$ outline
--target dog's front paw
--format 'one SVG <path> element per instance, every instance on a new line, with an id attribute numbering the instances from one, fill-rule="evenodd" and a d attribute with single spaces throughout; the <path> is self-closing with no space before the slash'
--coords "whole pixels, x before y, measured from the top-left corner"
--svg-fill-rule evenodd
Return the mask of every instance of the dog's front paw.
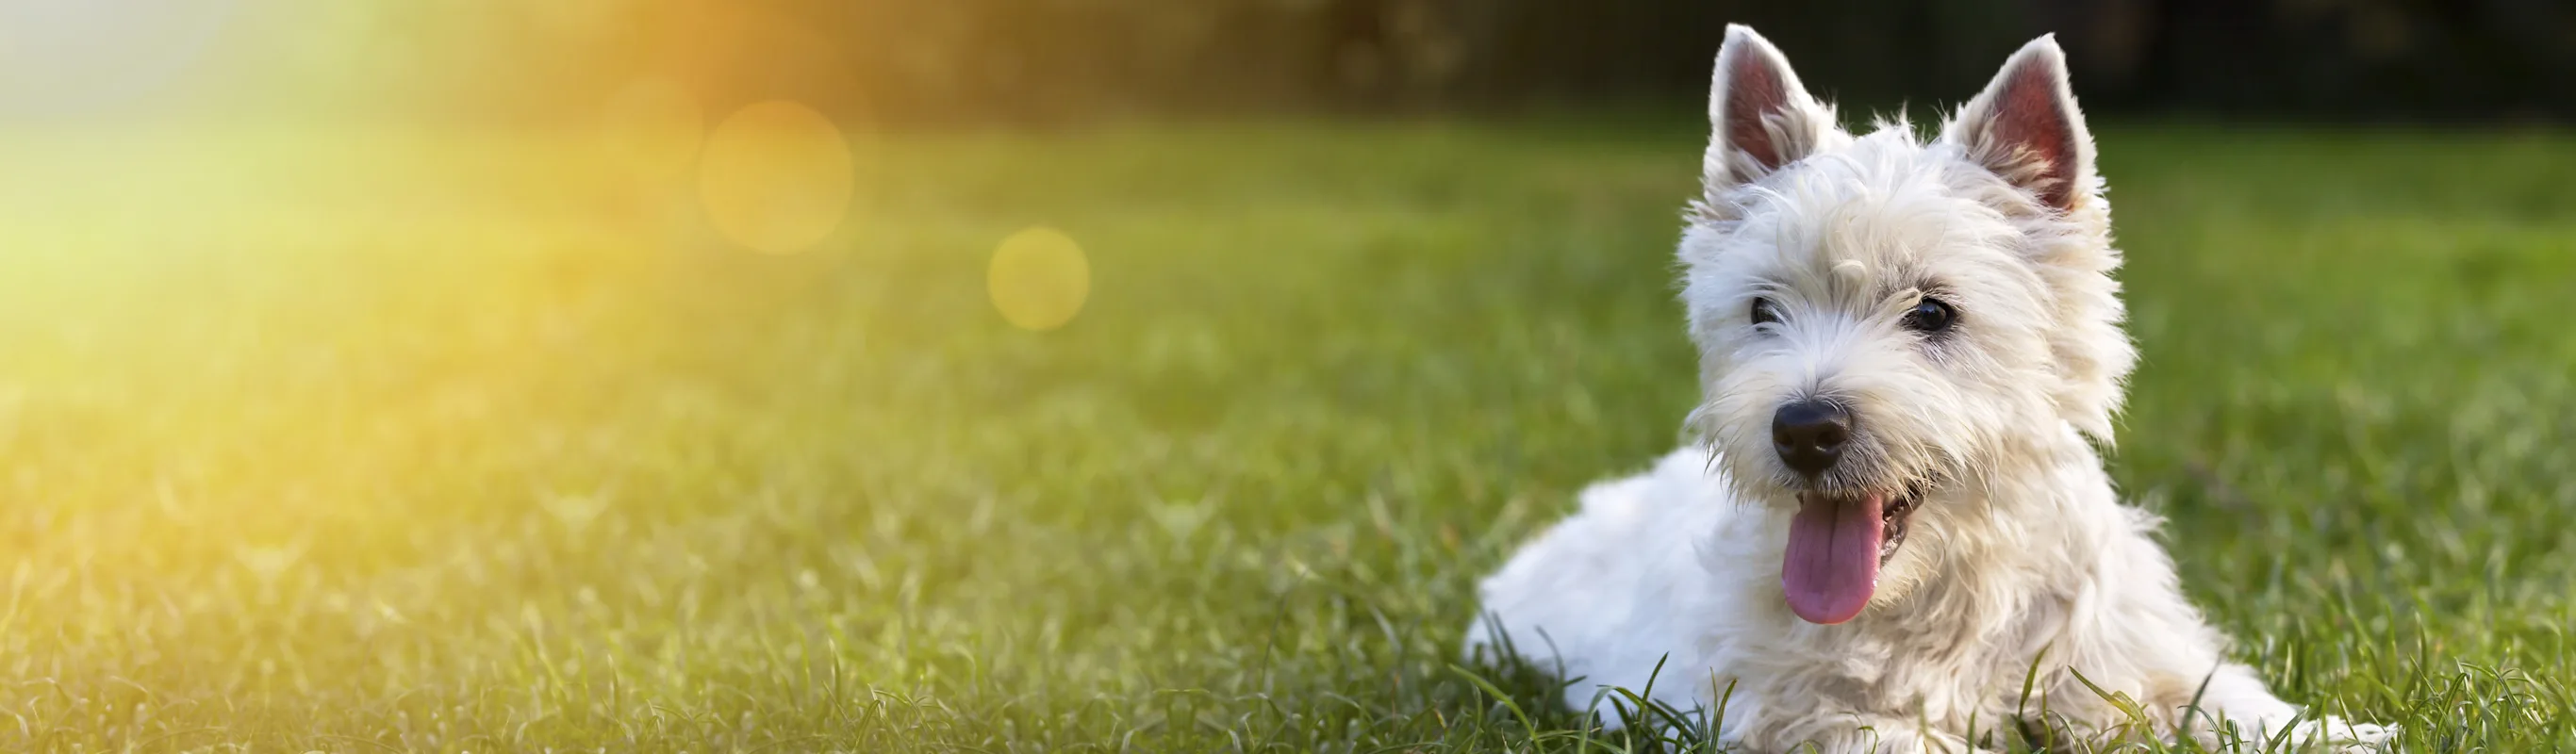
<path id="1" fill-rule="evenodd" d="M 2353 753 L 2390 751 L 2397 734 L 2397 727 L 2362 723 L 2353 723 L 2332 717 L 2301 721 L 2284 731 L 2274 725 L 2257 725 L 2246 731 L 2241 744 L 2228 750 L 2270 751 L 2285 743 L 2287 750 Z"/>
<path id="2" fill-rule="evenodd" d="M 2312 737 L 2304 740 L 2315 740 L 2328 750 L 2342 752 L 2374 752 L 2385 751 L 2395 743 L 2397 727 L 2362 723 L 2348 723 L 2332 717 L 2320 722 L 2314 721 L 2302 724 L 2301 728 L 2308 728 Z"/>

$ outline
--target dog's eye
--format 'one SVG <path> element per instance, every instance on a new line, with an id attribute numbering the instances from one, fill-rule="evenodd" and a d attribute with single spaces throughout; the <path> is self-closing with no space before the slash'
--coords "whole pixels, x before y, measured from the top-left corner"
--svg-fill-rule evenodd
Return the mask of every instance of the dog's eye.
<path id="1" fill-rule="evenodd" d="M 1930 333 L 1941 332 L 1951 327 L 1956 317 L 1956 312 L 1951 306 L 1939 300 L 1927 297 L 1923 299 L 1905 315 L 1901 322 L 1905 328 L 1919 332 Z"/>
<path id="2" fill-rule="evenodd" d="M 1751 304 L 1750 321 L 1756 325 L 1775 323 L 1781 322 L 1776 306 L 1767 298 L 1755 298 Z"/>

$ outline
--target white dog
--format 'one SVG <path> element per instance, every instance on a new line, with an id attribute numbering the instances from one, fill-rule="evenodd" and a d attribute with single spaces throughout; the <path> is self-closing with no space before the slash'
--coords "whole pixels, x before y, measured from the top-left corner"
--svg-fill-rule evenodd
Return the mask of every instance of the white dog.
<path id="1" fill-rule="evenodd" d="M 1808 95 L 1778 50 L 1749 29 L 1731 26 L 1716 60 L 1704 184 L 1680 243 L 1690 332 L 1701 353 L 1704 402 L 1689 421 L 1699 440 L 1638 476 L 1597 484 L 1582 494 L 1580 511 L 1529 544 L 1480 587 L 1485 611 L 1469 632 L 1470 653 L 1506 648 L 1570 680 L 1565 700 L 1582 710 L 1603 687 L 1648 688 L 1656 702 L 1709 716 L 1724 743 L 1758 751 L 1969 750 L 2001 741 L 1986 734 L 2022 724 L 2091 741 L 2189 736 L 2219 746 L 2269 735 L 2355 746 L 2385 739 L 2384 729 L 2304 716 L 2223 654 L 2224 640 L 2180 593 L 2173 564 L 2152 537 L 2158 519 L 2119 502 L 2094 445 L 2108 442 L 2135 351 L 2123 331 L 2108 213 L 2088 133 L 2053 38 L 2031 41 L 1927 143 L 1899 123 L 1857 136 L 1839 129 L 1833 109 Z"/>

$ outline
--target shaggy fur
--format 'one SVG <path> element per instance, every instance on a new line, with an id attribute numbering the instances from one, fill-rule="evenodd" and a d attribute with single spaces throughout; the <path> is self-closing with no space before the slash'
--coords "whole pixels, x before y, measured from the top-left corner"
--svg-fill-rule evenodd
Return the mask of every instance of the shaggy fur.
<path id="1" fill-rule="evenodd" d="M 1638 476 L 1600 483 L 1582 493 L 1580 511 L 1533 541 L 1482 585 L 1483 616 L 1470 630 L 1470 653 L 1508 648 L 1570 680 L 1565 701 L 1581 710 L 1606 686 L 1646 688 L 1663 704 L 1713 713 L 1727 744 L 1775 752 L 1812 742 L 1826 751 L 1971 750 L 2017 720 L 2093 741 L 2190 733 L 2208 745 L 2281 732 L 2309 741 L 2361 744 L 2383 739 L 2383 729 L 2303 716 L 2222 653 L 2225 641 L 2181 594 L 2172 562 L 2154 539 L 2157 518 L 2118 501 L 2095 445 L 2107 445 L 2134 350 L 2122 330 L 2107 203 L 2057 44 L 2046 36 L 2027 45 L 1927 143 L 1901 123 L 1856 136 L 1839 129 L 1832 109 L 1809 96 L 1777 50 L 1747 28 L 1731 27 L 1716 62 L 1704 196 L 1694 203 L 1680 246 L 1690 335 L 1701 351 L 1704 401 L 1688 420 L 1698 439 Z M 1902 544 L 1883 561 L 1863 612 L 1836 626 L 1807 622 L 1784 605 L 1784 551 L 1804 495 L 1872 495 L 1915 499 Z M 1793 401 L 1823 399 L 1848 408 L 1854 426 L 1842 458 L 1825 474 L 1793 472 L 1773 446 L 1774 411 Z M 1955 324 L 1937 333 L 1906 328 L 1905 315 L 1929 296 L 1955 307 Z M 1759 298 L 1776 321 L 1754 321 Z"/>

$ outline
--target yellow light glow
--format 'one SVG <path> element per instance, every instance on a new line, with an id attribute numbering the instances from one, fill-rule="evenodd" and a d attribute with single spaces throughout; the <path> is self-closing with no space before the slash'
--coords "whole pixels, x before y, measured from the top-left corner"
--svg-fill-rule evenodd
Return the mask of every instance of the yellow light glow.
<path id="1" fill-rule="evenodd" d="M 700 197 L 714 226 L 738 244 L 763 252 L 786 255 L 818 244 L 836 228 L 847 211 L 853 195 L 853 157 L 845 136 L 831 120 L 804 105 L 786 101 L 771 101 L 744 107 L 725 119 L 707 138 L 700 159 Z"/>
<path id="2" fill-rule="evenodd" d="M 675 181 L 684 176 L 704 137 L 704 115 L 697 101 L 686 88 L 665 79 L 633 80 L 610 98 L 604 112 L 602 143 L 618 161 L 641 178 L 656 181 Z"/>
<path id="3" fill-rule="evenodd" d="M 1036 332 L 1061 328 L 1079 314 L 1086 302 L 1090 288 L 1090 269 L 1084 252 L 1072 238 L 1052 228 L 1037 227 L 1020 231 L 1006 238 L 993 253 L 988 272 L 988 291 L 995 307 L 1011 325 Z"/>
<path id="4" fill-rule="evenodd" d="M 233 0 L 91 0 L 0 3 L 0 111 L 56 115 L 119 104 L 159 90 L 192 67 L 233 13 Z"/>

